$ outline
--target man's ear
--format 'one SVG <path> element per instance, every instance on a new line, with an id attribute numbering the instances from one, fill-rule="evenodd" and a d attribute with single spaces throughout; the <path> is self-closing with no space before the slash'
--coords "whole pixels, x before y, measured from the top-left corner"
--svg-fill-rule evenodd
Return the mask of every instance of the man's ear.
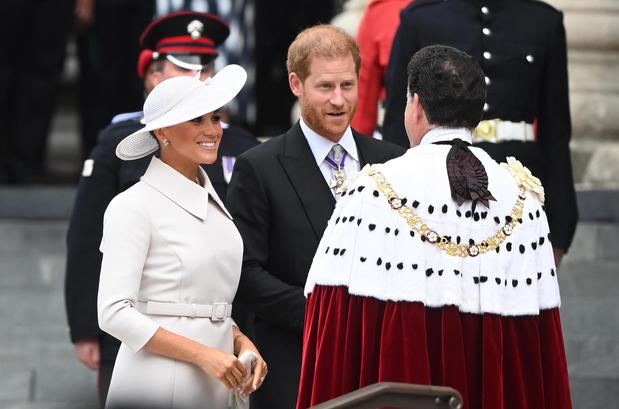
<path id="1" fill-rule="evenodd" d="M 420 119 L 425 118 L 425 111 L 422 105 L 418 94 L 416 93 L 415 92 L 412 98 L 414 100 L 412 101 L 413 107 L 413 112 L 416 118 L 416 119 Z"/>
<path id="2" fill-rule="evenodd" d="M 163 72 L 155 70 L 152 70 L 154 71 L 148 73 L 148 81 L 152 84 L 153 88 L 163 81 Z"/>
<path id="3" fill-rule="evenodd" d="M 301 80 L 298 75 L 294 72 L 291 72 L 288 77 L 289 81 L 289 85 L 292 92 L 295 96 L 299 97 L 303 92 L 303 84 Z"/>

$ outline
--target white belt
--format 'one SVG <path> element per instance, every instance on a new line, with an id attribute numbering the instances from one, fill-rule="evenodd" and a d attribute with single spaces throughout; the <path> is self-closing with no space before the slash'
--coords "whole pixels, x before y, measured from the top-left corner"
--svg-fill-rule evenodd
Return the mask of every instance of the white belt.
<path id="1" fill-rule="evenodd" d="M 232 305 L 224 302 L 209 304 L 187 304 L 147 301 L 147 302 L 137 302 L 137 309 L 144 314 L 155 315 L 176 316 L 180 316 L 196 318 L 209 318 L 213 321 L 222 321 L 231 316 L 232 309 Z"/>
<path id="2" fill-rule="evenodd" d="M 525 122 L 515 122 L 505 121 L 498 119 L 482 120 L 474 130 L 472 138 L 473 143 L 486 142 L 495 143 L 505 141 L 521 141 L 523 142 L 534 141 L 534 130 L 533 125 Z"/>

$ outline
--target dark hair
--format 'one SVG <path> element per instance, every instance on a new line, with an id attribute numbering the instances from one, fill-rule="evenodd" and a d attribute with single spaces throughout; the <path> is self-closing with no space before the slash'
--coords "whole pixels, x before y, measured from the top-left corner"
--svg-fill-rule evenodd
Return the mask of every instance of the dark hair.
<path id="1" fill-rule="evenodd" d="M 429 123 L 433 125 L 448 127 L 465 127 L 471 129 L 475 128 L 481 119 L 486 95 L 486 88 L 483 71 L 473 57 L 455 48 L 441 45 L 432 45 L 424 48 L 415 53 L 408 64 L 408 90 L 411 96 L 417 92 Z"/>

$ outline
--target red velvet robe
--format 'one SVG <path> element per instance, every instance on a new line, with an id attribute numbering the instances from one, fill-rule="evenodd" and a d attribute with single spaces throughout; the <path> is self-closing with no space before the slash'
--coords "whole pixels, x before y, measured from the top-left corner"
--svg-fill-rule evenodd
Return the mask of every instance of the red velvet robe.
<path id="1" fill-rule="evenodd" d="M 463 395 L 465 409 L 571 409 L 569 381 L 558 307 L 542 311 L 539 315 L 508 317 L 492 314 L 461 313 L 456 306 L 429 308 L 418 302 L 385 302 L 375 298 L 351 295 L 344 286 L 315 286 L 308 299 L 304 337 L 303 362 L 297 408 L 303 409 L 374 383 L 392 381 L 453 387 Z"/>

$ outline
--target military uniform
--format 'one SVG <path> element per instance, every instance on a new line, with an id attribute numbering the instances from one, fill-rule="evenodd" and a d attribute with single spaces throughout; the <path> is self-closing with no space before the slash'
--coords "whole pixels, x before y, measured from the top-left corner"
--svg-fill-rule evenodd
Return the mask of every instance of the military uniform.
<path id="1" fill-rule="evenodd" d="M 78 187 L 67 238 L 66 303 L 71 338 L 72 342 L 92 338 L 99 338 L 101 348 L 101 367 L 111 372 L 120 342 L 100 330 L 97 321 L 97 308 L 96 303 L 102 255 L 99 250 L 102 234 L 104 213 L 110 201 L 118 194 L 137 182 L 147 169 L 152 155 L 138 160 L 124 161 L 118 158 L 115 153 L 116 146 L 126 136 L 143 127 L 140 121 L 141 111 L 125 117 L 109 126 L 101 132 L 98 143 L 85 163 Z M 227 187 L 235 157 L 246 150 L 258 144 L 257 140 L 243 129 L 233 126 L 225 128 L 219 149 L 217 163 L 203 166 L 219 197 L 225 198 Z"/>
<path id="2" fill-rule="evenodd" d="M 473 140 L 476 145 L 484 149 L 497 161 L 504 161 L 507 156 L 515 156 L 537 176 L 542 180 L 547 192 L 546 205 L 554 247 L 567 250 L 571 244 L 577 220 L 577 211 L 569 147 L 571 133 L 567 73 L 566 44 L 562 13 L 544 2 L 532 0 L 483 1 L 477 0 L 416 0 L 402 12 L 400 25 L 394 41 L 386 80 L 387 96 L 387 109 L 384 124 L 384 139 L 405 146 L 409 145 L 403 122 L 406 101 L 407 63 L 415 52 L 428 45 L 439 44 L 451 46 L 462 50 L 477 58 L 486 75 L 487 97 L 483 118 L 490 121 L 481 123 Z"/>

